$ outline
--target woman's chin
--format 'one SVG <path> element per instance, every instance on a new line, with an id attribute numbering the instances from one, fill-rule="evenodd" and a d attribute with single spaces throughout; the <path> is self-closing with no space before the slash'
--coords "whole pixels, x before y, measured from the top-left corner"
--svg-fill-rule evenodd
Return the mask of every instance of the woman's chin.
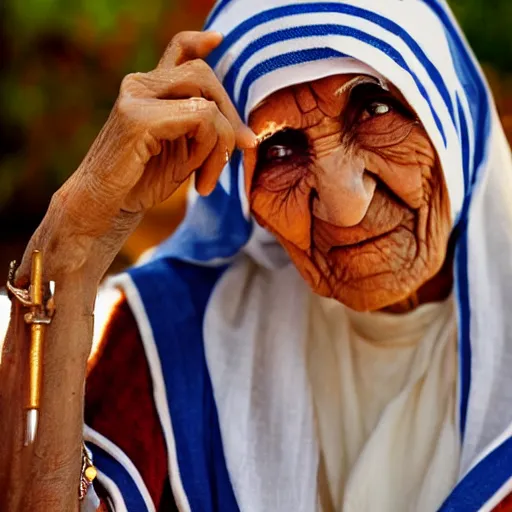
<path id="1" fill-rule="evenodd" d="M 321 279 L 320 282 L 313 283 L 307 279 L 306 280 L 315 294 L 336 300 L 345 306 L 355 311 L 364 312 L 369 312 L 383 310 L 394 306 L 401 303 L 408 298 L 411 293 L 409 289 L 392 292 L 389 291 L 397 286 L 391 275 L 387 283 L 381 282 L 386 278 L 382 274 L 361 279 L 354 283 L 346 284 L 335 283 L 331 286 L 327 279 Z"/>

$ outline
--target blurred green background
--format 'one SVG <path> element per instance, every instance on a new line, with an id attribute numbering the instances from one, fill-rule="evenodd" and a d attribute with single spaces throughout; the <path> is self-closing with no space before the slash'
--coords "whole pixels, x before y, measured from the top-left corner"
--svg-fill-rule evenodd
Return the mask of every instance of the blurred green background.
<path id="1" fill-rule="evenodd" d="M 133 71 L 145 71 L 153 68 L 167 43 L 179 30 L 200 28 L 212 2 L 207 0 L 2 0 L 0 8 L 0 220 L 2 228 L 0 240 L 0 271 L 12 257 L 18 256 L 29 236 L 40 220 L 52 193 L 78 165 L 106 118 L 116 96 L 122 76 Z M 512 139 L 512 25 L 512 0 L 451 0 L 451 4 L 491 82 L 506 129 Z M 146 246 L 156 242 L 165 235 L 180 218 L 182 201 L 145 223 L 141 228 L 146 234 L 137 238 L 126 252 L 126 259 L 131 259 Z"/>

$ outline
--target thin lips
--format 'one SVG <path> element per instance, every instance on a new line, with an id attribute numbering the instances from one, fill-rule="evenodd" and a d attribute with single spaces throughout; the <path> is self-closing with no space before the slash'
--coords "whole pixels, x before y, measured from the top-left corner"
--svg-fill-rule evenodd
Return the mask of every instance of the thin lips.
<path id="1" fill-rule="evenodd" d="M 384 238 L 397 229 L 393 227 L 393 229 L 378 235 L 362 240 L 358 242 L 349 244 L 341 245 L 335 245 L 330 248 L 328 252 L 330 252 L 342 249 L 348 249 L 360 247 L 372 242 L 375 242 Z"/>
<path id="2" fill-rule="evenodd" d="M 325 252 L 329 252 L 333 250 L 352 248 L 358 247 L 370 242 L 374 242 L 385 237 L 395 230 L 400 224 L 401 218 L 396 224 L 384 226 L 378 233 L 368 233 L 368 231 L 360 226 L 355 226 L 351 228 L 347 228 L 339 227 L 314 217 L 313 221 L 315 226 L 314 232 L 316 232 L 315 243 L 319 249 Z"/>

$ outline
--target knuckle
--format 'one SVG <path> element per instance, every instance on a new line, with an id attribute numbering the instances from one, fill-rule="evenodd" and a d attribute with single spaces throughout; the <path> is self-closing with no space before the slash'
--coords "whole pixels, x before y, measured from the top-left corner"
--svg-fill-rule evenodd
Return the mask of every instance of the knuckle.
<path id="1" fill-rule="evenodd" d="M 207 122 L 213 125 L 215 124 L 215 121 L 219 113 L 218 107 L 217 107 L 216 103 L 212 101 L 208 101 L 206 105 L 205 106 L 205 110 L 204 110 Z"/>
<path id="2" fill-rule="evenodd" d="M 66 196 L 65 195 L 62 188 L 60 188 L 52 194 L 49 205 L 49 208 L 54 209 L 58 209 L 65 201 Z"/>
<path id="3" fill-rule="evenodd" d="M 197 58 L 190 61 L 192 66 L 193 66 L 199 70 L 206 73 L 213 73 L 213 71 L 209 65 L 202 59 Z"/>
<path id="4" fill-rule="evenodd" d="M 208 118 L 209 121 L 213 120 L 218 110 L 217 106 L 215 102 L 202 97 L 195 98 L 190 98 L 192 109 Z"/>
<path id="5" fill-rule="evenodd" d="M 175 34 L 168 45 L 168 49 L 172 48 L 175 49 L 180 49 L 184 50 L 189 46 L 190 42 L 197 34 L 196 32 L 192 31 L 182 31 Z"/>
<path id="6" fill-rule="evenodd" d="M 191 73 L 193 73 L 198 76 L 207 77 L 209 78 L 214 76 L 214 73 L 212 69 L 204 60 L 200 59 L 194 59 L 184 63 L 182 66 L 186 69 Z"/>
<path id="7" fill-rule="evenodd" d="M 138 115 L 138 109 L 135 108 L 136 102 L 130 97 L 120 97 L 116 103 L 115 108 L 115 113 L 117 118 L 120 123 L 119 125 L 124 133 L 128 134 L 139 130 L 141 123 L 140 115 Z"/>
<path id="8" fill-rule="evenodd" d="M 124 77 L 121 83 L 119 97 L 134 97 L 141 87 L 141 80 L 144 73 L 130 73 Z"/>
<path id="9" fill-rule="evenodd" d="M 183 48 L 185 42 L 189 36 L 189 32 L 187 31 L 181 31 L 173 36 L 171 40 L 168 45 L 168 48 Z"/>

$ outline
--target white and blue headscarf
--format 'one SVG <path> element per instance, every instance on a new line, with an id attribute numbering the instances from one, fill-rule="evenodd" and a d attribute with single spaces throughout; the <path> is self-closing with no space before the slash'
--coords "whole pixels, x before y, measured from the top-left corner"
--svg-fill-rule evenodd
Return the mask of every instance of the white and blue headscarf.
<path id="1" fill-rule="evenodd" d="M 208 59 L 243 119 L 266 97 L 284 87 L 340 73 L 366 73 L 395 84 L 420 118 L 439 156 L 450 198 L 455 248 L 455 289 L 458 308 L 459 355 L 459 401 L 458 418 L 462 443 L 460 481 L 442 510 L 475 510 L 495 504 L 512 489 L 512 163 L 509 149 L 484 77 L 445 0 L 338 0 L 317 2 L 309 0 L 218 0 L 207 21 L 206 28 L 224 33 L 224 40 Z M 310 512 L 312 498 L 305 489 L 317 469 L 293 470 L 301 461 L 289 461 L 290 482 L 280 482 L 280 494 L 272 493 L 272 470 L 264 483 L 266 467 L 252 484 L 245 468 L 259 461 L 234 461 L 233 428 L 225 425 L 237 423 L 229 396 L 243 363 L 216 362 L 222 345 L 245 336 L 239 325 L 217 325 L 211 319 L 224 313 L 214 289 L 221 280 L 229 280 L 230 263 L 242 251 L 248 252 L 261 264 L 273 269 L 285 260 L 273 237 L 263 235 L 250 216 L 243 178 L 241 156 L 236 152 L 210 197 L 192 195 L 186 218 L 176 233 L 155 251 L 152 261 L 117 280 L 124 289 L 141 329 L 153 375 L 157 405 L 167 441 L 173 489 L 184 510 L 288 510 Z M 206 443 L 216 455 L 191 469 L 186 461 L 196 453 L 186 427 L 178 425 L 181 417 L 188 426 L 197 422 L 211 426 L 218 441 Z M 179 370 L 200 381 L 196 405 L 187 376 L 169 378 L 168 374 Z M 181 276 L 166 280 L 162 265 L 170 263 Z M 187 406 L 200 409 L 200 400 L 214 411 L 187 415 Z M 282 426 L 283 443 L 292 442 L 293 426 Z M 173 346 L 172 331 L 186 344 L 186 349 Z M 169 285 L 175 290 L 174 303 L 166 303 Z M 198 291 L 199 298 L 188 296 L 191 285 Z M 194 349 L 198 355 L 196 367 L 191 362 Z M 301 423 L 303 433 L 312 425 Z M 184 456 L 179 446 L 189 446 Z M 202 482 L 203 490 L 197 491 L 197 482 Z M 305 443 L 304 451 L 315 451 Z M 298 394 L 302 384 L 298 377 Z"/>

